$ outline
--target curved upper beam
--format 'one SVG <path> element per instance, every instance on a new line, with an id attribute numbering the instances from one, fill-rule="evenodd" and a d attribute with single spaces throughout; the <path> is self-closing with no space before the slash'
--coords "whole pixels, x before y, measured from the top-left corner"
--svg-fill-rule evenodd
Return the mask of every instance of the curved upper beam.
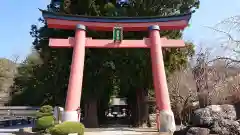
<path id="1" fill-rule="evenodd" d="M 143 31 L 147 30 L 149 26 L 154 25 L 158 25 L 164 30 L 180 29 L 184 29 L 188 24 L 189 21 L 191 17 L 191 13 L 187 14 L 178 15 L 161 17 L 157 16 L 145 17 L 97 17 L 89 16 L 71 15 L 56 13 L 51 12 L 43 10 L 41 10 L 43 16 L 46 21 L 47 21 L 48 27 L 52 28 L 69 29 L 75 29 L 76 25 L 78 24 L 82 24 L 86 26 L 89 29 L 95 30 L 112 31 L 113 27 L 118 26 L 119 26 L 123 27 L 124 31 Z"/>

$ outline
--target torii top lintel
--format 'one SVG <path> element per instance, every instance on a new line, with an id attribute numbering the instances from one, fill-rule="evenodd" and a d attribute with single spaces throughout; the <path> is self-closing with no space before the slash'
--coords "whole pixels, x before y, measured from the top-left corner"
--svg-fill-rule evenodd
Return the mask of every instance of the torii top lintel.
<path id="1" fill-rule="evenodd" d="M 86 26 L 87 28 L 91 30 L 112 31 L 114 27 L 118 26 L 123 27 L 124 31 L 147 31 L 148 27 L 152 25 L 156 25 L 160 26 L 161 30 L 181 30 L 185 28 L 188 24 L 191 17 L 191 13 L 179 15 L 169 16 L 159 17 L 161 16 L 141 17 L 98 17 L 88 16 L 72 15 L 56 13 L 51 12 L 43 10 L 41 10 L 43 16 L 46 21 L 49 28 L 68 29 L 75 29 L 77 24 L 81 24 Z"/>

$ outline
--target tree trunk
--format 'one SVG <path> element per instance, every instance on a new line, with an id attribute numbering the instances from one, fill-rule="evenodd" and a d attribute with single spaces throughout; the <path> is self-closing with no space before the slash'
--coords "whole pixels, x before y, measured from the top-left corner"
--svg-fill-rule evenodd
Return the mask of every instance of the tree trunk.
<path id="1" fill-rule="evenodd" d="M 209 100 L 209 95 L 207 91 L 207 90 L 203 91 L 202 91 L 198 93 L 199 104 L 200 108 L 203 108 L 211 104 Z"/>
<path id="2" fill-rule="evenodd" d="M 105 99 L 101 99 L 98 104 L 98 118 L 99 122 L 98 120 L 99 124 L 100 125 L 104 125 L 108 123 L 106 123 L 107 121 L 105 114 L 105 111 L 108 110 L 108 102 L 106 101 L 109 101 Z"/>
<path id="3" fill-rule="evenodd" d="M 90 99 L 92 100 L 88 100 L 85 104 L 84 109 L 85 113 L 83 114 L 85 114 L 84 119 L 84 123 L 85 127 L 90 128 L 97 128 L 99 127 L 98 120 L 98 115 L 97 104 L 97 100 L 95 99 Z"/>
<path id="4" fill-rule="evenodd" d="M 212 104 L 209 101 L 209 95 L 208 78 L 208 71 L 206 63 L 203 60 L 203 62 L 196 66 L 193 70 L 194 80 L 195 78 L 196 84 L 196 88 L 197 88 L 199 104 L 200 108 L 202 108 L 207 107 L 205 106 Z"/>
<path id="5" fill-rule="evenodd" d="M 137 114 L 138 116 L 137 111 L 137 103 L 136 96 L 136 92 L 132 90 L 130 90 L 127 97 L 129 109 L 131 115 L 130 120 L 130 124 L 134 127 L 138 126 L 137 125 L 137 116 L 138 118 Z"/>
<path id="6" fill-rule="evenodd" d="M 138 126 L 142 127 L 146 127 L 149 126 L 149 111 L 148 98 L 148 94 L 147 90 L 142 89 L 138 89 L 136 93 L 137 93 L 137 102 L 138 112 L 137 110 L 138 116 Z"/>

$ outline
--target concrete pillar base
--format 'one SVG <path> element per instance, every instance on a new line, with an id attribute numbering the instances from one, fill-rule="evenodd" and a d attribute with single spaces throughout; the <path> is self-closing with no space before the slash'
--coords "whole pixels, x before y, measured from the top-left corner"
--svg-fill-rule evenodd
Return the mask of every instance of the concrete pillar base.
<path id="1" fill-rule="evenodd" d="M 76 111 L 64 111 L 63 116 L 63 121 L 69 121 L 78 122 L 79 121 L 78 116 L 78 112 Z"/>
<path id="2" fill-rule="evenodd" d="M 170 110 L 162 110 L 161 109 L 159 118 L 160 120 L 160 128 L 159 132 L 162 133 L 166 134 L 164 133 L 166 133 L 170 135 L 174 133 L 176 130 L 176 128 L 174 116 L 173 112 Z"/>

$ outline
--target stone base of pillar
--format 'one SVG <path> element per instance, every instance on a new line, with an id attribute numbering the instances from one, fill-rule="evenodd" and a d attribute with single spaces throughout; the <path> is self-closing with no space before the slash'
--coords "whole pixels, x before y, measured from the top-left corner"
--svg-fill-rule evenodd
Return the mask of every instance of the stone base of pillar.
<path id="1" fill-rule="evenodd" d="M 77 111 L 64 111 L 63 114 L 63 121 L 68 121 L 79 122 L 78 113 Z"/>
<path id="2" fill-rule="evenodd" d="M 174 116 L 173 112 L 170 110 L 161 110 L 159 115 L 160 123 L 160 128 L 159 132 L 162 133 L 171 135 L 172 134 L 176 131 L 176 128 Z"/>

